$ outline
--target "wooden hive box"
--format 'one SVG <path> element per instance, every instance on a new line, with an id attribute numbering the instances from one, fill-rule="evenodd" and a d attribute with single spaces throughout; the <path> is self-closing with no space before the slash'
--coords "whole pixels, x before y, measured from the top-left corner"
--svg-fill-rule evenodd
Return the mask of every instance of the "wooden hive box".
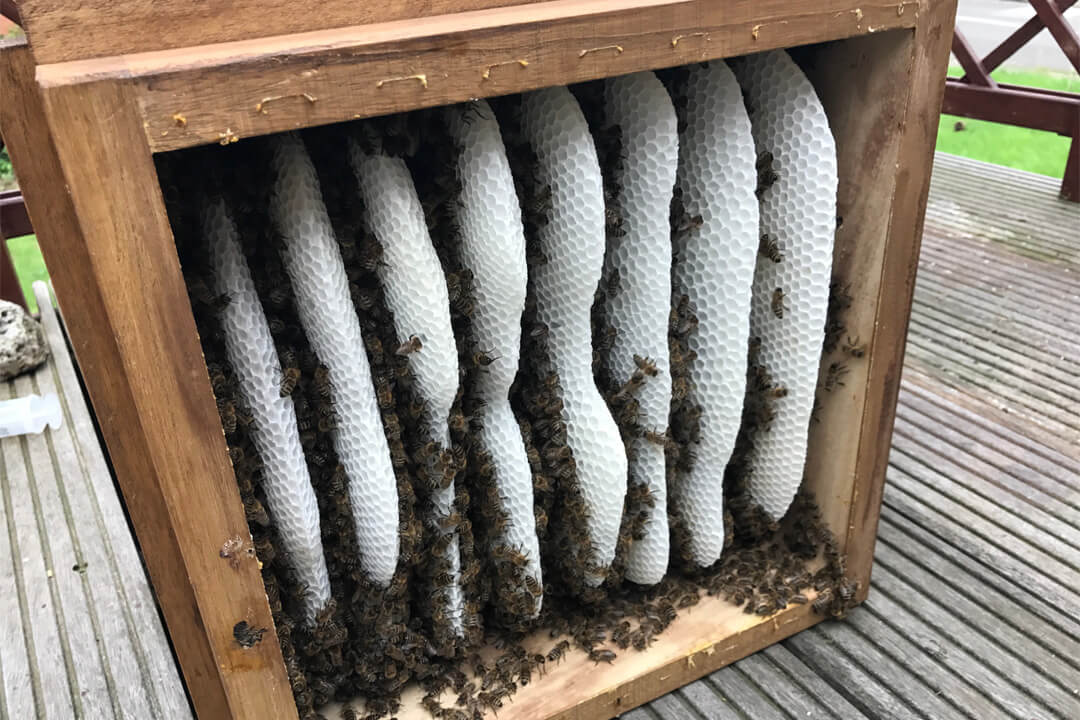
<path id="1" fill-rule="evenodd" d="M 826 0 L 810 4 L 784 0 L 395 0 L 389 3 L 295 0 L 245 0 L 193 11 L 189 2 L 24 0 L 19 4 L 29 43 L 5 47 L 0 65 L 0 118 L 95 410 L 193 701 L 201 718 L 297 717 L 257 561 L 228 562 L 221 550 L 231 539 L 250 537 L 214 401 L 154 162 L 154 154 L 405 110 L 779 48 L 802 47 L 797 55 L 825 104 L 837 143 L 840 183 L 834 277 L 851 287 L 850 332 L 867 343 L 867 353 L 812 428 L 806 478 L 866 597 L 955 5 L 952 0 Z M 761 619 L 709 597 L 649 649 L 596 672 L 583 656 L 567 661 L 500 713 L 501 718 L 597 718 L 623 712 L 820 621 L 806 604 Z M 237 643 L 233 629 L 240 620 L 268 631 L 264 641 L 246 649 Z"/>

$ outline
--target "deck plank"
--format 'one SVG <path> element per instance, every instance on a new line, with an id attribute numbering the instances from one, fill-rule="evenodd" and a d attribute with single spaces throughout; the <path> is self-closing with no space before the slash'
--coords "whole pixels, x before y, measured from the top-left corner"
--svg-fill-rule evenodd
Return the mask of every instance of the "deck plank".
<path id="1" fill-rule="evenodd" d="M 45 366 L 0 388 L 0 398 L 56 392 L 60 398 L 65 420 L 60 430 L 0 440 L 0 484 L 3 490 L 3 529 L 0 551 L 0 718 L 192 718 L 191 709 L 133 538 L 104 456 L 59 322 L 44 284 L 34 286 L 51 355 Z"/>

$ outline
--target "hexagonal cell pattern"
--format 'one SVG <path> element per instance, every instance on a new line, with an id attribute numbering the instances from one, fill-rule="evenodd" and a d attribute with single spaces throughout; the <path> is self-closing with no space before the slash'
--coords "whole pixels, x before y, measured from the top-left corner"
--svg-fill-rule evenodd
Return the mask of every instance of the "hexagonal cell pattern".
<path id="1" fill-rule="evenodd" d="M 760 203 L 761 231 L 774 238 L 784 259 L 779 264 L 761 257 L 755 273 L 751 319 L 752 334 L 761 338 L 760 360 L 777 384 L 787 389 L 787 396 L 775 399 L 776 416 L 769 431 L 756 434 L 748 486 L 752 497 L 776 520 L 785 514 L 801 483 L 805 464 L 809 420 L 813 407 L 827 311 L 836 219 L 837 168 L 835 144 L 824 110 L 809 80 L 783 50 L 744 57 L 731 63 L 743 88 L 758 153 L 771 152 L 777 180 L 762 193 Z"/>
<path id="2" fill-rule="evenodd" d="M 688 345 L 698 355 L 691 365 L 688 402 L 702 406 L 700 435 L 691 472 L 679 472 L 672 487 L 672 503 L 686 524 L 694 563 L 708 567 L 718 559 L 725 543 L 722 480 L 740 427 L 746 376 L 751 287 L 758 245 L 758 205 L 754 192 L 756 184 L 755 153 L 750 124 L 736 79 L 725 63 L 713 60 L 707 67 L 693 66 L 686 81 L 686 125 L 680 135 L 678 180 L 687 214 L 703 218 L 701 226 L 673 234 L 674 264 L 673 283 L 676 293 L 687 294 L 699 321 L 697 332 L 690 335 Z"/>
<path id="3" fill-rule="evenodd" d="M 286 560 L 304 591 L 303 616 L 309 628 L 315 624 L 316 615 L 330 603 L 330 583 L 321 541 L 319 509 L 299 438 L 295 408 L 291 397 L 282 397 L 280 390 L 282 370 L 266 317 L 239 242 L 235 225 L 223 200 L 215 199 L 204 208 L 202 226 L 213 264 L 215 292 L 230 298 L 220 315 L 229 361 L 236 374 L 240 395 L 253 417 L 251 437 L 262 462 L 262 486 L 284 550 Z"/>
<path id="4" fill-rule="evenodd" d="M 299 136 L 290 133 L 274 140 L 272 164 L 276 174 L 271 203 L 272 218 L 284 241 L 283 260 L 295 292 L 298 314 L 315 353 L 330 373 L 332 401 L 340 419 L 332 441 L 348 477 L 348 491 L 355 522 L 361 567 L 372 581 L 386 587 L 393 577 L 399 554 L 397 486 L 358 320 L 349 291 L 342 260 L 325 207 L 315 169 Z"/>
<path id="5" fill-rule="evenodd" d="M 548 221 L 539 231 L 540 248 L 548 261 L 531 268 L 537 302 L 537 319 L 548 326 L 550 355 L 562 387 L 567 440 L 576 462 L 578 479 L 588 512 L 593 561 L 603 567 L 609 566 L 614 558 L 627 484 L 627 459 L 619 430 L 596 386 L 591 367 L 591 308 L 602 270 L 605 245 L 604 195 L 596 150 L 580 107 L 568 89 L 561 87 L 526 93 L 522 100 L 522 129 L 538 158 L 537 177 L 540 186 L 551 186 L 552 207 Z M 596 573 L 585 579 L 591 585 L 601 585 L 605 574 Z"/>
<path id="6" fill-rule="evenodd" d="M 619 288 L 607 303 L 607 320 L 617 331 L 608 359 L 613 378 L 628 379 L 636 369 L 634 354 L 654 359 L 658 375 L 648 378 L 637 394 L 641 415 L 640 423 L 648 429 L 662 431 L 667 428 L 671 397 L 668 336 L 671 283 L 670 205 L 678 161 L 677 119 L 668 92 L 653 73 L 645 72 L 608 80 L 604 86 L 605 121 L 620 131 L 622 156 L 615 183 L 620 190 L 614 201 L 626 232 L 620 237 L 609 237 L 605 258 L 606 274 L 618 271 Z M 639 436 L 630 441 L 629 477 L 647 485 L 656 503 L 646 521 L 643 538 L 632 543 L 628 552 L 626 578 L 640 584 L 656 584 L 666 572 L 669 554 L 669 535 L 666 500 L 667 484 L 664 448 Z"/>
<path id="7" fill-rule="evenodd" d="M 389 310 L 393 313 L 395 331 L 401 343 L 415 336 L 423 345 L 409 356 L 409 364 L 414 376 L 417 395 L 425 404 L 426 418 L 436 443 L 445 449 L 450 447 L 448 420 L 459 384 L 457 349 L 451 324 L 448 290 L 443 270 L 431 240 L 412 178 L 403 159 L 380 154 L 366 154 L 357 142 L 349 142 L 350 159 L 358 181 L 367 223 L 382 248 L 382 260 L 377 269 Z M 448 614 L 456 631 L 461 635 L 463 600 L 459 581 L 460 559 L 456 530 L 446 552 L 452 581 L 448 588 Z M 432 492 L 433 509 L 441 517 L 453 512 L 454 486 L 452 481 L 449 486 Z"/>
<path id="8" fill-rule="evenodd" d="M 458 108 L 446 112 L 450 135 L 461 149 L 456 171 L 462 189 L 456 212 L 461 236 L 460 260 L 472 273 L 475 306 L 471 325 L 475 346 L 486 350 L 494 359 L 478 377 L 476 392 L 485 402 L 478 418 L 482 443 L 491 456 L 495 471 L 495 480 L 508 518 L 504 541 L 512 547 L 518 548 L 529 558 L 525 570 L 542 585 L 539 547 L 535 525 L 532 475 L 521 434 L 507 395 L 518 371 L 522 319 L 527 289 L 527 272 L 521 212 L 498 123 L 486 101 L 477 101 L 470 107 L 468 117 Z M 542 598 L 537 598 L 533 615 L 540 613 Z"/>

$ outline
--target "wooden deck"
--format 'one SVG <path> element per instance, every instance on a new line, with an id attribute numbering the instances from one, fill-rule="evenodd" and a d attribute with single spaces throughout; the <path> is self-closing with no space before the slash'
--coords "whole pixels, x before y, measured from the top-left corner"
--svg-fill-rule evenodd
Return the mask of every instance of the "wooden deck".
<path id="1" fill-rule="evenodd" d="M 870 599 L 844 622 L 827 622 L 624 716 L 627 720 L 753 718 L 1080 718 L 1080 300 L 1080 207 L 1057 201 L 1055 181 L 947 156 L 939 156 L 934 177 Z M 0 720 L 29 718 L 190 717 L 190 709 L 56 318 L 48 309 L 43 318 L 55 356 L 43 370 L 0 389 L 0 398 L 56 389 L 66 398 L 66 426 L 56 433 L 0 441 L 0 481 L 3 505 L 0 551 Z"/>
<path id="2" fill-rule="evenodd" d="M 34 284 L 52 357 L 39 371 L 0 385 L 0 399 L 55 392 L 62 398 L 64 424 L 60 431 L 0 440 L 0 678 L 0 720 L 141 718 L 192 718 L 191 710 L 146 576 L 72 364 L 71 355 L 44 284 Z"/>

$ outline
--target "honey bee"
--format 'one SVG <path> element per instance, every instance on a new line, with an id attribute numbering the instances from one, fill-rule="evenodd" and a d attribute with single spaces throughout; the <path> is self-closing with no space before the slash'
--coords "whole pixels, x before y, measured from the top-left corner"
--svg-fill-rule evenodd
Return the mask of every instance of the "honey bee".
<path id="1" fill-rule="evenodd" d="M 473 354 L 472 359 L 474 365 L 478 367 L 486 367 L 493 363 L 498 358 L 489 354 L 488 352 L 478 351 Z"/>
<path id="2" fill-rule="evenodd" d="M 761 235 L 759 243 L 759 254 L 766 257 L 775 263 L 780 263 L 783 259 L 783 254 L 779 249 L 776 239 L 767 233 Z"/>
<path id="3" fill-rule="evenodd" d="M 665 447 L 667 443 L 667 434 L 665 431 L 647 430 L 644 434 L 645 439 L 650 442 L 661 447 Z"/>
<path id="4" fill-rule="evenodd" d="M 329 399 L 331 396 L 331 386 L 329 370 L 324 366 L 320 366 L 315 369 L 313 381 L 315 389 L 323 399 Z"/>
<path id="5" fill-rule="evenodd" d="M 283 371 L 280 386 L 280 397 L 287 397 L 291 395 L 295 389 L 297 384 L 300 380 L 301 374 L 299 369 L 295 367 L 286 367 Z"/>
<path id="6" fill-rule="evenodd" d="M 776 398 L 782 398 L 787 396 L 788 392 L 787 388 L 781 385 L 777 385 L 770 390 L 769 393 L 770 396 Z"/>
<path id="7" fill-rule="evenodd" d="M 219 401 L 219 414 L 221 418 L 223 428 L 226 434 L 230 435 L 236 432 L 238 421 L 238 415 L 234 404 L 228 401 L 222 402 Z"/>
<path id="8" fill-rule="evenodd" d="M 848 337 L 842 349 L 853 357 L 858 358 L 864 358 L 866 346 L 859 343 L 859 339 L 857 336 L 854 340 Z"/>
<path id="9" fill-rule="evenodd" d="M 532 574 L 526 574 L 524 579 L 526 587 L 530 594 L 534 597 L 538 597 L 542 595 L 542 586 Z"/>
<path id="10" fill-rule="evenodd" d="M 635 363 L 639 370 L 649 377 L 655 377 L 659 372 L 654 360 L 650 358 L 640 356 L 635 354 L 633 357 Z"/>
<path id="11" fill-rule="evenodd" d="M 546 658 L 548 662 L 559 663 L 571 645 L 568 640 L 561 641 L 549 651 Z"/>
<path id="12" fill-rule="evenodd" d="M 758 182 L 756 190 L 756 195 L 760 198 L 764 192 L 774 184 L 779 179 L 779 175 L 773 167 L 774 159 L 774 155 L 770 152 L 766 151 L 759 154 L 756 164 L 756 168 L 758 173 Z"/>
<path id="13" fill-rule="evenodd" d="M 619 292 L 621 278 L 618 268 L 612 268 L 606 279 L 605 286 L 605 291 L 608 297 L 613 297 Z"/>
<path id="14" fill-rule="evenodd" d="M 782 288 L 777 287 L 772 294 L 771 309 L 774 315 L 779 319 L 783 319 L 785 310 L 784 303 L 784 293 Z"/>
<path id="15" fill-rule="evenodd" d="M 405 357 L 421 350 L 423 346 L 421 339 L 417 335 L 412 335 L 405 341 L 401 343 L 394 353 L 398 356 Z"/>
<path id="16" fill-rule="evenodd" d="M 845 385 L 844 378 L 848 372 L 847 364 L 833 362 L 828 368 L 824 385 L 824 389 L 830 392 L 837 388 Z"/>

